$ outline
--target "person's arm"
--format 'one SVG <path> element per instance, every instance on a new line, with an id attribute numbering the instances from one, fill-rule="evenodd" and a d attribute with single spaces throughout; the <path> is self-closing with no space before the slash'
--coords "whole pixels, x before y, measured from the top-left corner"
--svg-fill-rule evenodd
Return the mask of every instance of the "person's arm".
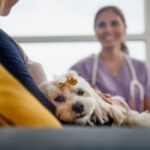
<path id="1" fill-rule="evenodd" d="M 73 71 L 77 72 L 80 76 L 84 77 L 85 75 L 84 76 L 85 72 L 85 68 L 83 64 L 84 63 L 77 62 L 79 63 L 77 63 L 72 66 L 71 66 L 69 70 L 72 71 Z"/>
<path id="2" fill-rule="evenodd" d="M 145 73 L 146 71 L 145 76 L 144 90 L 145 96 L 144 94 L 143 108 L 145 110 L 150 110 L 150 66 L 146 65 L 145 68 Z"/>
<path id="3" fill-rule="evenodd" d="M 87 61 L 92 58 L 87 58 L 82 60 L 81 60 L 75 64 L 71 67 L 70 68 L 71 71 L 73 71 L 77 72 L 79 76 L 83 77 L 90 85 L 91 83 L 91 73 L 90 68 L 91 64 Z"/>
<path id="4" fill-rule="evenodd" d="M 144 102 L 144 110 L 150 110 L 150 97 L 149 99 L 145 99 Z"/>
<path id="5" fill-rule="evenodd" d="M 0 63 L 2 63 L 9 72 L 23 84 L 25 88 L 34 95 L 43 105 L 53 113 L 55 113 L 55 109 L 54 105 L 50 102 L 48 100 L 43 94 L 37 86 L 33 79 L 28 71 L 27 67 L 18 49 L 18 47 L 16 43 L 8 36 L 4 32 L 0 30 Z"/>

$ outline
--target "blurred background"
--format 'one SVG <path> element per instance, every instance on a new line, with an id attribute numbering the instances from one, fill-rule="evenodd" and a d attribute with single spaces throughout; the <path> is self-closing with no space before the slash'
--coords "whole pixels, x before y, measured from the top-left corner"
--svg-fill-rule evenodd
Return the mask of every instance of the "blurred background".
<path id="1" fill-rule="evenodd" d="M 139 59 L 144 61 L 150 64 L 150 16 L 149 18 L 150 10 L 150 0 L 42 0 L 42 4 L 40 0 L 20 0 L 20 2 L 14 7 L 16 7 L 8 17 L 1 18 L 0 25 L 6 32 L 17 40 L 31 59 L 40 62 L 43 66 L 46 73 L 50 81 L 54 75 L 57 75 L 66 72 L 74 63 L 83 58 L 91 54 L 96 53 L 100 50 L 100 45 L 96 40 L 94 36 L 94 32 L 93 27 L 94 17 L 98 9 L 104 6 L 109 5 L 114 5 L 119 7 L 124 12 L 127 22 L 128 27 L 127 31 L 128 35 L 126 41 L 129 48 L 129 53 L 131 57 Z"/>

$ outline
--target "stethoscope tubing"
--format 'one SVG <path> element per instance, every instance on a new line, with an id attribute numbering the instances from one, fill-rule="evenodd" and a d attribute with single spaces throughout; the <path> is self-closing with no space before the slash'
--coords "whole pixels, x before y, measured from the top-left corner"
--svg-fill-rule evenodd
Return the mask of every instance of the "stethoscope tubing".
<path id="1" fill-rule="evenodd" d="M 126 54 L 124 55 L 129 67 L 130 71 L 131 71 L 132 81 L 130 83 L 129 87 L 130 95 L 131 99 L 135 101 L 135 93 L 137 88 L 138 88 L 140 97 L 140 100 L 144 100 L 144 90 L 142 84 L 138 81 L 135 69 L 130 57 Z M 92 77 L 91 82 L 92 86 L 95 86 L 97 77 L 98 64 L 99 60 L 99 55 L 95 55 L 94 58 L 93 64 Z"/>

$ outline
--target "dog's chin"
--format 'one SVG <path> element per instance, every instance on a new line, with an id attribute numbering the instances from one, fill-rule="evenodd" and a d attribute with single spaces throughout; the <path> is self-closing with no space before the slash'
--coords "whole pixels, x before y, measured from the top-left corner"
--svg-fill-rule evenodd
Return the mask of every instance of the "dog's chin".
<path id="1" fill-rule="evenodd" d="M 84 113 L 69 113 L 73 115 L 64 114 L 62 115 L 57 115 L 59 114 L 56 115 L 59 120 L 64 124 L 75 124 L 73 125 L 77 124 L 81 125 L 85 125 L 87 121 L 90 117 L 89 116 L 86 112 L 82 112 Z M 65 117 L 68 116 L 70 117 Z"/>
<path id="2" fill-rule="evenodd" d="M 87 114 L 85 113 L 81 113 L 83 114 L 78 114 L 76 115 L 76 119 L 80 119 L 84 118 Z"/>
<path id="3" fill-rule="evenodd" d="M 90 115 L 84 114 L 80 114 L 79 116 L 78 114 L 75 120 L 75 123 L 78 124 L 83 125 L 87 125 L 87 123 L 90 119 Z"/>

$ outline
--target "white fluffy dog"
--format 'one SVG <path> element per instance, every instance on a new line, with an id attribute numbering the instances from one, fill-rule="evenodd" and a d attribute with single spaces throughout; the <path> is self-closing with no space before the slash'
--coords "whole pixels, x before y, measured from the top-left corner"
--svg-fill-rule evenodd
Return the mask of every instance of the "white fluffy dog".
<path id="1" fill-rule="evenodd" d="M 150 114 L 147 112 L 139 113 L 128 108 L 126 103 L 122 98 L 118 96 L 112 97 L 112 103 L 109 103 L 106 101 L 104 99 L 99 92 L 98 92 L 91 87 L 86 80 L 81 77 L 76 73 L 71 71 L 72 72 L 69 72 L 65 75 L 58 77 L 53 82 L 45 83 L 41 85 L 41 89 L 47 98 L 55 105 L 56 109 L 56 115 L 58 118 L 60 120 L 67 123 L 81 124 L 85 125 L 86 124 L 93 125 L 96 123 L 95 122 L 100 124 L 102 125 L 112 120 L 114 125 L 123 126 L 131 126 L 136 127 L 134 126 L 143 127 L 150 127 Z"/>

